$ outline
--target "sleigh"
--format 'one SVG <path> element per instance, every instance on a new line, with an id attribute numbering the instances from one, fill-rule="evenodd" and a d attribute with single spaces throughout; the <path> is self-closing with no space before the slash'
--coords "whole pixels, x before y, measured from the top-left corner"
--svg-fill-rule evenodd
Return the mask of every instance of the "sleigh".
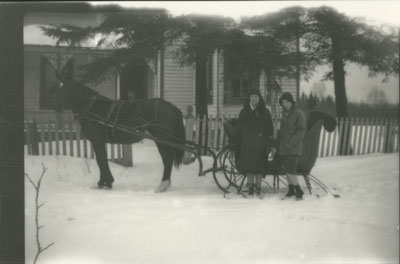
<path id="1" fill-rule="evenodd" d="M 320 134 L 322 127 L 329 132 L 334 131 L 336 126 L 336 120 L 331 116 L 321 112 L 314 111 L 309 114 L 307 122 L 307 129 L 303 141 L 303 151 L 298 163 L 297 171 L 297 175 L 303 178 L 308 190 L 311 195 L 313 194 L 313 189 L 317 189 L 321 190 L 326 194 L 330 194 L 337 198 L 339 194 L 333 194 L 327 186 L 317 177 L 311 174 L 311 172 L 316 162 L 318 155 L 319 144 L 320 138 Z M 237 158 L 239 150 L 232 144 L 227 144 L 218 156 L 218 161 L 223 173 L 215 178 L 216 183 L 225 193 L 236 192 L 245 196 L 247 192 L 247 179 L 245 175 L 240 172 L 239 163 Z M 281 184 L 287 187 L 286 177 L 283 165 L 283 158 L 276 151 L 269 156 L 265 163 L 262 183 L 274 192 L 278 191 Z M 233 130 L 237 120 L 231 119 L 224 123 L 224 127 L 227 134 L 228 139 L 232 137 Z M 278 142 L 273 142 L 271 145 L 276 148 Z"/>

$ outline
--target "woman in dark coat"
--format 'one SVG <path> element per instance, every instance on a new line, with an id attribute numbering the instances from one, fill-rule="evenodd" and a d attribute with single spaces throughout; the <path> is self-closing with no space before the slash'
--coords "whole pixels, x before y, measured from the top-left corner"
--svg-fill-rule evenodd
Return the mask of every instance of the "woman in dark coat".
<path id="1" fill-rule="evenodd" d="M 296 196 L 297 201 L 298 200 L 302 199 L 303 193 L 298 183 L 297 175 L 297 165 L 303 149 L 303 140 L 306 130 L 306 119 L 304 113 L 300 110 L 296 108 L 292 94 L 286 92 L 282 94 L 279 100 L 280 105 L 283 107 L 283 111 L 278 139 L 279 145 L 278 151 L 279 155 L 284 156 L 283 166 L 288 178 L 289 186 L 289 190 L 286 197 Z"/>
<path id="2" fill-rule="evenodd" d="M 233 138 L 233 142 L 238 149 L 239 155 L 237 165 L 239 171 L 247 176 L 249 185 L 249 195 L 253 195 L 255 189 L 257 194 L 261 194 L 261 181 L 265 168 L 268 157 L 267 148 L 273 136 L 273 126 L 270 111 L 265 107 L 265 103 L 259 91 L 257 90 L 249 91 L 249 94 L 239 115 L 238 121 L 235 127 Z"/>

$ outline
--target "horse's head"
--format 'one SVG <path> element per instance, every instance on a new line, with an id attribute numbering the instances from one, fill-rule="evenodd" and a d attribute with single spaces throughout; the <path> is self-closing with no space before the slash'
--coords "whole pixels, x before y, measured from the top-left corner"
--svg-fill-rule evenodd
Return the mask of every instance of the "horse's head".
<path id="1" fill-rule="evenodd" d="M 60 74 L 56 71 L 55 71 L 57 79 L 57 83 L 53 89 L 54 89 L 54 93 L 55 111 L 59 113 L 63 111 L 64 107 L 70 103 L 70 100 L 68 84 L 65 78 Z"/>
<path id="2" fill-rule="evenodd" d="M 56 86 L 54 90 L 55 90 L 54 94 L 55 104 L 55 110 L 58 112 L 62 112 L 64 108 L 68 107 L 68 109 L 74 110 L 79 104 L 82 97 L 82 93 L 84 93 L 84 86 L 78 82 L 70 78 L 64 76 L 56 72 L 56 76 L 58 81 Z"/>
<path id="3" fill-rule="evenodd" d="M 97 96 L 98 92 L 95 91 L 81 83 L 71 78 L 65 77 L 57 73 L 56 74 L 58 80 L 58 84 L 55 90 L 56 111 L 61 111 L 66 105 L 70 109 L 75 112 L 79 111 L 83 104 L 87 103 L 87 100 L 91 98 L 95 95 Z"/>

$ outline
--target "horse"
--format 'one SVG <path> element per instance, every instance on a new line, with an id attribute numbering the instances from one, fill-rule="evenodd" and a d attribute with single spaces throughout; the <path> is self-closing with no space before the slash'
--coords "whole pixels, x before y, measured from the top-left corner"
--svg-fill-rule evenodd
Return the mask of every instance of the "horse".
<path id="1" fill-rule="evenodd" d="M 86 139 L 90 141 L 94 150 L 96 159 L 100 172 L 100 178 L 97 184 L 100 189 L 111 189 L 114 179 L 110 170 L 107 157 L 106 147 L 105 143 L 132 144 L 142 141 L 146 137 L 143 135 L 149 135 L 164 142 L 155 141 L 164 166 L 161 183 L 156 190 L 158 192 L 165 192 L 171 185 L 171 177 L 172 165 L 178 168 L 182 164 L 184 155 L 184 150 L 179 148 L 173 147 L 165 143 L 172 141 L 185 142 L 185 131 L 182 112 L 176 106 L 169 102 L 160 98 L 142 99 L 131 101 L 113 100 L 101 95 L 96 91 L 75 80 L 56 74 L 59 80 L 59 84 L 55 92 L 55 101 L 59 109 L 66 105 L 70 106 L 75 117 L 80 123 L 82 133 Z M 127 129 L 119 129 L 122 127 Z"/>

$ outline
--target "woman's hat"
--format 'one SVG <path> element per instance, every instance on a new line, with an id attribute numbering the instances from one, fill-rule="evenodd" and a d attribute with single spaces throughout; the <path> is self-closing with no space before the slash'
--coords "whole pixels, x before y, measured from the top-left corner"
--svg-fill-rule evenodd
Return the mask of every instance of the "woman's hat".
<path id="1" fill-rule="evenodd" d="M 286 100 L 292 103 L 293 104 L 295 104 L 295 102 L 291 93 L 290 92 L 286 92 L 282 94 L 279 100 L 279 104 L 283 107 L 282 102 L 284 100 Z"/>
<path id="2" fill-rule="evenodd" d="M 248 97 L 250 97 L 252 95 L 258 95 L 261 99 L 262 95 L 261 97 L 261 92 L 257 89 L 251 89 L 248 93 Z"/>

